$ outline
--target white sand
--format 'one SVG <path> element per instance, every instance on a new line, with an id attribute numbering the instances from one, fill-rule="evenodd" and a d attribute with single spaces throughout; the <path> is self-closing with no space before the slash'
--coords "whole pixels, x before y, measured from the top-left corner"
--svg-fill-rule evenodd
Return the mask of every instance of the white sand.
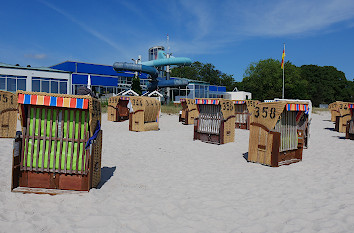
<path id="1" fill-rule="evenodd" d="M 341 139 L 345 135 L 328 129 L 334 126 L 327 111 L 319 115 L 314 113 L 311 133 L 310 146 L 303 154 L 303 161 L 292 165 L 275 168 L 247 162 L 242 155 L 248 151 L 248 142 L 249 130 L 236 130 L 236 142 L 223 145 L 216 145 L 193 141 L 193 125 L 185 126 L 178 122 L 178 116 L 161 115 L 159 131 L 138 133 L 128 131 L 128 122 L 116 123 L 107 121 L 107 115 L 103 114 L 103 155 L 102 162 L 104 183 L 100 189 L 93 189 L 87 194 L 68 194 L 53 196 L 45 195 L 10 193 L 12 140 L 8 139 L 0 139 L 0 164 L 4 165 L 0 173 L 0 232 L 161 232 L 165 233 L 196 232 L 348 232 L 354 232 L 354 141 Z"/>

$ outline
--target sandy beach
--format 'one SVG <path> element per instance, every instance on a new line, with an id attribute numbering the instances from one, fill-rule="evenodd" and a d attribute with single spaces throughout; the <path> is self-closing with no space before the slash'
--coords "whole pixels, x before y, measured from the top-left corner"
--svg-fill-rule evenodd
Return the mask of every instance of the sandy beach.
<path id="1" fill-rule="evenodd" d="M 193 126 L 179 124 L 177 115 L 162 114 L 160 118 L 160 130 L 147 132 L 128 132 L 128 122 L 108 122 L 106 113 L 102 115 L 103 140 L 102 163 L 102 180 L 98 189 L 91 189 L 89 193 L 67 194 L 53 196 L 47 195 L 11 193 L 12 139 L 0 139 L 0 163 L 3 167 L 0 171 L 0 232 L 153 232 L 170 233 L 193 232 L 322 232 L 354 232 L 354 141 L 344 139 L 344 134 L 333 131 L 334 125 L 330 120 L 330 112 L 321 112 L 313 115 L 309 149 L 303 151 L 303 162 L 275 168 L 247 162 L 245 158 L 248 149 L 249 131 L 236 129 L 235 142 L 222 145 L 207 144 L 200 141 L 193 141 Z"/>

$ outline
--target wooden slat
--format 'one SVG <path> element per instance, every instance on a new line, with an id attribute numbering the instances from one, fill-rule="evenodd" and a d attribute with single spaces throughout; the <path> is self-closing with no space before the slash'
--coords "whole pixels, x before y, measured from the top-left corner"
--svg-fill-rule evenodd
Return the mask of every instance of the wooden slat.
<path id="1" fill-rule="evenodd" d="M 259 127 L 258 134 L 258 139 L 257 144 L 258 146 L 261 142 L 260 140 L 261 138 L 261 131 L 262 133 L 261 129 L 263 129 Z M 260 163 L 259 162 L 260 160 L 259 159 L 259 154 L 260 152 L 257 148 L 257 157 L 256 162 Z"/>
<path id="2" fill-rule="evenodd" d="M 75 132 L 76 120 L 76 116 L 77 110 L 75 110 L 77 109 L 73 110 L 73 123 L 72 138 L 73 140 L 75 137 Z M 74 142 L 72 142 L 71 153 L 70 168 L 70 169 L 69 173 L 72 173 L 73 162 L 74 156 Z"/>
<path id="3" fill-rule="evenodd" d="M 34 137 L 35 133 L 36 117 L 36 109 L 37 108 L 33 107 L 34 113 L 33 123 L 32 130 L 33 128 L 31 137 L 32 139 L 31 152 L 31 156 L 30 171 L 32 171 L 33 165 L 33 160 L 34 154 L 33 156 L 34 150 Z"/>
<path id="4" fill-rule="evenodd" d="M 68 110 L 68 115 L 67 126 L 66 139 L 65 137 L 66 142 L 65 157 L 64 172 L 65 174 L 67 171 L 67 160 L 69 145 L 69 133 L 70 129 L 69 131 L 70 123 L 69 125 L 70 119 L 70 110 Z"/>
<path id="5" fill-rule="evenodd" d="M 81 143 L 79 141 L 77 144 L 77 151 L 76 166 L 75 174 L 77 174 L 78 170 L 79 161 L 80 157 L 80 147 Z M 81 122 L 82 112 L 84 112 L 80 110 L 78 111 L 79 115 L 79 119 L 78 132 L 78 138 L 76 139 L 80 139 L 81 137 Z"/>
<path id="6" fill-rule="evenodd" d="M 52 140 L 52 136 L 53 124 L 53 120 L 54 110 L 53 108 L 51 112 L 50 122 L 50 126 L 49 130 L 50 128 L 49 140 L 48 138 L 49 142 L 49 149 L 48 147 L 49 154 L 47 159 L 48 165 L 47 167 L 49 168 L 49 162 L 51 150 Z"/>
<path id="7" fill-rule="evenodd" d="M 55 166 L 57 151 L 57 144 L 58 138 L 57 136 L 58 132 L 59 116 L 61 112 L 62 111 L 58 109 L 57 112 L 56 116 L 56 120 L 55 123 L 56 121 L 55 134 L 54 132 L 55 137 L 51 139 L 54 141 L 54 157 L 53 166 L 53 170 L 55 170 Z M 50 166 L 50 164 L 48 164 L 48 169 Z M 54 108 L 53 111 L 54 113 Z"/>
<path id="8" fill-rule="evenodd" d="M 91 157 L 90 148 L 88 148 L 86 152 L 86 156 L 85 167 L 85 173 L 89 173 L 88 172 L 89 164 L 88 166 L 89 157 Z M 86 135 L 87 135 L 87 139 L 89 139 L 89 132 L 87 132 Z"/>
<path id="9" fill-rule="evenodd" d="M 57 171 L 60 172 L 61 170 L 61 162 L 63 146 L 64 129 L 64 123 L 65 115 L 65 111 L 66 111 L 68 110 L 64 110 L 62 111 L 61 128 L 61 135 L 58 135 L 58 136 L 60 140 L 60 144 L 59 159 L 59 163 Z M 55 170 L 55 165 L 54 168 Z"/>
<path id="10" fill-rule="evenodd" d="M 85 141 L 83 147 L 84 152 L 82 156 L 82 160 L 81 171 L 82 173 L 87 172 L 87 169 L 84 170 L 84 168 L 86 168 L 85 158 L 87 158 L 87 156 L 85 146 L 86 146 L 85 142 L 87 142 L 88 139 L 87 134 L 87 130 L 88 132 L 87 127 L 87 114 L 89 114 L 88 112 L 84 112 L 85 116 L 84 117 L 84 129 Z"/>
<path id="11" fill-rule="evenodd" d="M 42 166 L 41 170 L 43 173 L 44 169 L 44 159 L 45 155 L 46 141 L 46 136 L 47 120 L 47 116 L 48 112 L 46 108 L 45 110 L 45 114 L 44 125 L 44 133 L 43 142 L 42 157 Z M 40 139 L 39 140 L 40 142 Z M 50 151 L 49 152 L 50 154 Z"/>
<path id="12" fill-rule="evenodd" d="M 29 133 L 30 119 L 30 109 L 28 106 L 27 117 L 27 125 L 25 135 L 23 135 L 23 144 L 21 156 L 21 167 L 23 167 L 23 170 L 27 170 L 27 159 L 29 143 L 29 139 L 28 137 Z M 25 148 L 26 146 L 26 150 Z"/>
<path id="13" fill-rule="evenodd" d="M 41 145 L 41 141 L 39 140 L 36 141 L 38 142 L 36 157 L 36 169 L 38 169 L 39 163 L 39 157 Z M 38 131 L 38 135 L 41 135 L 41 124 L 42 110 L 43 109 L 39 108 L 39 120 Z M 42 165 L 43 167 L 43 164 Z"/>
<path id="14" fill-rule="evenodd" d="M 75 139 L 69 138 L 69 140 L 68 138 L 69 142 L 86 142 L 85 139 Z M 34 136 L 35 139 L 40 139 L 42 140 L 46 137 L 42 136 Z M 53 142 L 54 140 L 58 140 L 59 142 L 60 138 L 58 137 L 52 137 Z M 48 140 L 49 140 L 47 136 L 46 138 Z"/>
<path id="15" fill-rule="evenodd" d="M 86 191 L 66 190 L 54 189 L 36 188 L 22 187 L 18 187 L 14 189 L 13 188 L 12 192 L 17 192 L 27 194 L 34 194 L 59 195 L 66 194 L 64 195 L 73 194 L 79 194 L 80 196 L 86 193 L 89 193 Z"/>

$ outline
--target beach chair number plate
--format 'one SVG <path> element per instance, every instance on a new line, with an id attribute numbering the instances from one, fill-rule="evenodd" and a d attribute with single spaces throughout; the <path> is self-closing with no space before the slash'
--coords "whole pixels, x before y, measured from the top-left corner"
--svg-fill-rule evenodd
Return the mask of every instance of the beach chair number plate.
<path id="1" fill-rule="evenodd" d="M 264 107 L 262 108 L 262 112 L 261 116 L 264 118 L 271 117 L 269 118 L 273 119 L 275 118 L 275 114 L 276 110 L 275 108 L 270 108 L 270 114 L 268 114 L 269 110 L 269 108 L 268 107 Z M 260 115 L 260 109 L 259 107 L 255 107 L 255 115 L 254 115 L 257 119 Z"/>

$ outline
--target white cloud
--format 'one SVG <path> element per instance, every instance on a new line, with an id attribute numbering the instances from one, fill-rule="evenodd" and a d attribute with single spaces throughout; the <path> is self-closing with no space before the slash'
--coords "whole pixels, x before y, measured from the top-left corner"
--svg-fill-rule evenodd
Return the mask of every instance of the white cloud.
<path id="1" fill-rule="evenodd" d="M 346 21 L 354 18 L 354 1 L 342 0 L 331 0 L 313 1 L 301 0 L 297 1 L 285 0 L 252 9 L 242 9 L 244 10 L 241 16 L 245 23 L 244 26 L 238 28 L 247 35 L 262 36 L 276 36 L 299 35 L 317 33 L 327 29 L 334 24 Z"/>
<path id="2" fill-rule="evenodd" d="M 40 0 L 43 4 L 50 8 L 59 13 L 69 20 L 77 25 L 83 30 L 87 32 L 93 36 L 109 45 L 115 49 L 121 54 L 124 56 L 127 56 L 128 51 L 122 46 L 119 45 L 113 41 L 96 30 L 88 26 L 84 23 L 75 18 L 71 15 L 59 8 L 43 0 Z"/>
<path id="3" fill-rule="evenodd" d="M 24 54 L 24 57 L 27 58 L 37 59 L 39 60 L 47 58 L 47 55 L 45 54 Z"/>
<path id="4" fill-rule="evenodd" d="M 183 13 L 184 22 L 185 28 L 174 29 L 186 35 L 185 37 L 175 44 L 176 48 L 189 48 L 188 52 L 197 54 L 202 53 L 213 53 L 222 48 L 225 48 L 231 44 L 251 37 L 273 37 L 296 36 L 307 36 L 319 33 L 326 33 L 346 27 L 353 27 L 354 11 L 354 0 L 300 0 L 264 1 L 260 0 L 254 1 L 233 0 L 225 1 L 203 1 L 181 0 L 180 9 Z M 338 28 L 332 26 L 342 23 Z"/>
<path id="5" fill-rule="evenodd" d="M 329 33 L 344 27 L 354 27 L 354 0 L 284 0 L 280 1 L 276 0 L 226 0 L 220 1 L 212 0 L 204 1 L 190 0 L 168 1 L 163 4 L 163 9 L 160 1 L 150 1 L 139 4 L 133 1 L 119 1 L 119 8 L 116 14 L 109 13 L 111 21 L 107 22 L 106 27 L 115 29 L 103 35 L 102 30 L 96 29 L 86 23 L 84 19 L 76 18 L 65 11 L 44 0 L 39 0 L 44 4 L 69 20 L 94 37 L 111 46 L 121 59 L 130 59 L 147 50 L 148 46 L 163 45 L 167 32 L 170 36 L 171 51 L 176 54 L 180 52 L 188 55 L 199 54 L 210 54 L 217 53 L 243 40 L 254 37 L 270 37 L 307 36 L 319 33 Z M 123 17 L 127 12 L 129 16 L 134 16 L 135 21 L 130 17 Z"/>

